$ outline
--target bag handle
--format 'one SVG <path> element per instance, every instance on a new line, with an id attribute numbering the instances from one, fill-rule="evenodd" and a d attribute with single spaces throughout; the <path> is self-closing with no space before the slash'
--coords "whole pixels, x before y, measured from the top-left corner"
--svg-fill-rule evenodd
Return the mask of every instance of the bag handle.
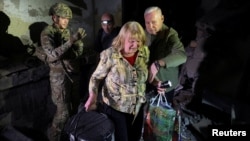
<path id="1" fill-rule="evenodd" d="M 157 94 L 157 95 L 151 98 L 150 101 L 150 105 L 154 104 L 157 99 L 158 99 L 158 102 L 159 100 L 158 96 L 159 98 L 159 94 Z"/>
<path id="2" fill-rule="evenodd" d="M 160 106 L 160 104 L 161 104 L 169 108 L 172 108 L 170 104 L 168 102 L 166 97 L 164 93 L 158 93 L 156 96 L 152 97 L 150 101 L 151 101 L 150 104 L 151 105 L 153 105 L 156 101 L 157 99 L 157 103 L 156 106 Z"/>

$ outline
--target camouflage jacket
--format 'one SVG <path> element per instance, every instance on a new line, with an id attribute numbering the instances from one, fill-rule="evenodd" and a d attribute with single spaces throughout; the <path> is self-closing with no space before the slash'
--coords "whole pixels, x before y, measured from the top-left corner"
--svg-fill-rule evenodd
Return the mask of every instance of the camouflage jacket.
<path id="1" fill-rule="evenodd" d="M 136 104 L 145 102 L 145 95 L 146 83 L 148 75 L 148 71 L 147 67 L 149 59 L 149 51 L 147 46 L 139 47 L 139 50 L 134 66 L 133 66 L 122 56 L 120 52 L 111 47 L 103 51 L 100 56 L 100 61 L 96 69 L 92 75 L 90 81 L 89 85 L 89 89 L 90 93 L 98 94 L 98 87 L 101 80 L 105 78 L 105 82 L 102 88 L 102 94 L 103 100 L 106 104 L 119 111 L 132 114 L 136 114 Z"/>
<path id="2" fill-rule="evenodd" d="M 79 40 L 72 44 L 69 41 L 70 37 L 70 33 L 69 29 L 65 29 L 61 32 L 57 27 L 53 25 L 49 25 L 42 31 L 41 36 L 41 44 L 43 49 L 47 56 L 47 61 L 51 69 L 65 69 L 69 72 L 79 71 L 80 63 L 79 65 L 80 61 L 76 59 L 78 59 L 82 56 L 83 52 L 83 44 L 82 40 Z"/>

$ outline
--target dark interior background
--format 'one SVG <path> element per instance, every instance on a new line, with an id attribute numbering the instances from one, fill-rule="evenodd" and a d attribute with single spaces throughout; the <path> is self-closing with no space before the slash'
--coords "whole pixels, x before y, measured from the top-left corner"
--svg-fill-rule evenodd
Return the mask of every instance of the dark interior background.
<path id="1" fill-rule="evenodd" d="M 130 20 L 135 20 L 140 22 L 144 26 L 143 14 L 145 9 L 150 6 L 160 6 L 165 17 L 165 24 L 176 29 L 185 47 L 188 45 L 191 40 L 195 39 L 196 33 L 196 27 L 195 25 L 197 21 L 207 25 L 207 31 L 211 33 L 211 35 L 207 40 L 204 46 L 204 51 L 207 55 L 201 63 L 199 69 L 200 77 L 198 82 L 203 99 L 212 100 L 212 103 L 230 113 L 233 104 L 237 110 L 236 116 L 241 120 L 249 122 L 250 116 L 249 112 L 250 90 L 250 79 L 249 70 L 250 62 L 249 58 L 250 52 L 250 38 L 249 33 L 250 29 L 249 26 L 250 24 L 248 18 L 250 15 L 250 3 L 246 0 L 219 0 L 215 1 L 211 0 L 194 0 L 190 1 L 184 0 L 146 0 L 142 1 L 136 0 L 123 0 L 123 18 L 123 23 Z M 213 111 L 208 114 L 213 114 Z"/>
<path id="2" fill-rule="evenodd" d="M 201 16 L 201 12 L 199 7 L 201 3 L 201 0 L 194 0 L 190 1 L 182 0 L 144 0 L 143 2 L 138 0 L 123 0 L 122 9 L 123 15 L 122 19 L 123 23 L 129 20 L 135 20 L 139 22 L 144 26 L 144 11 L 147 7 L 152 6 L 159 6 L 162 10 L 165 19 L 164 23 L 176 29 L 180 35 L 185 45 L 192 39 L 195 37 L 196 32 L 195 25 L 196 19 L 197 19 Z"/>

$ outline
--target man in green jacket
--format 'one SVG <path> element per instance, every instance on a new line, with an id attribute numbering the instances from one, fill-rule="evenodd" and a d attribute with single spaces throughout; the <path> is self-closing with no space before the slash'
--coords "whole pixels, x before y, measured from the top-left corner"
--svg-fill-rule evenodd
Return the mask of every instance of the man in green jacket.
<path id="1" fill-rule="evenodd" d="M 150 52 L 150 68 L 149 81 L 153 86 L 157 88 L 158 92 L 164 92 L 169 102 L 172 103 L 173 96 L 174 94 L 174 90 L 178 83 L 179 68 L 182 64 L 186 62 L 187 57 L 184 48 L 183 44 L 178 36 L 177 31 L 171 28 L 164 24 L 164 17 L 160 8 L 153 6 L 155 7 L 150 7 L 145 10 L 144 15 L 147 39 Z M 168 88 L 160 88 L 161 84 L 166 81 L 170 81 L 172 84 L 172 86 Z"/>

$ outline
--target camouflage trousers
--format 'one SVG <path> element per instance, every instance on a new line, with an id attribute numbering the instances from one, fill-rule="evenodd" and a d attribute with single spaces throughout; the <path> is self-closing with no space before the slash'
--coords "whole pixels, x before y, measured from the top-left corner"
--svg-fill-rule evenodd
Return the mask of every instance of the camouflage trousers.
<path id="1" fill-rule="evenodd" d="M 80 102 L 79 85 L 79 81 L 80 77 L 77 75 L 71 75 L 67 76 L 64 71 L 63 68 L 61 72 L 57 70 L 56 72 L 52 70 L 50 72 L 50 77 L 51 95 L 52 101 L 55 106 L 56 106 L 56 110 L 53 119 L 50 129 L 48 131 L 48 136 L 50 141 L 60 141 L 61 134 L 65 123 L 69 117 L 77 112 L 77 109 Z M 74 80 L 73 81 L 73 82 L 70 81 Z"/>

